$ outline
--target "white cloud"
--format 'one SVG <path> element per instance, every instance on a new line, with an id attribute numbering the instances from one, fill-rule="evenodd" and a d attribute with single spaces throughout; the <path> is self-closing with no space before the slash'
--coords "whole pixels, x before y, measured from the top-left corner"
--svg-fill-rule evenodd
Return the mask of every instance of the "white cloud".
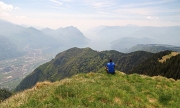
<path id="1" fill-rule="evenodd" d="M 156 5 L 160 5 L 166 3 L 173 2 L 174 1 L 178 1 L 176 0 L 159 0 L 155 1 L 147 2 L 136 3 L 122 4 L 124 5 L 120 7 L 129 8 L 138 7 L 143 6 Z"/>
<path id="2" fill-rule="evenodd" d="M 150 15 L 149 17 L 148 15 L 147 19 L 151 19 Z"/>
<path id="3" fill-rule="evenodd" d="M 105 10 L 110 9 L 117 4 L 114 4 L 116 3 L 112 1 L 100 0 L 96 1 L 98 0 L 87 0 L 82 2 L 84 3 L 84 4 L 91 7 L 92 8 L 99 10 Z"/>
<path id="4" fill-rule="evenodd" d="M 22 8 L 19 7 L 14 7 L 14 9 L 18 10 Z"/>
<path id="5" fill-rule="evenodd" d="M 72 2 L 74 0 L 63 0 L 61 1 L 68 2 Z"/>
<path id="6" fill-rule="evenodd" d="M 4 3 L 5 2 L 0 1 L 0 19 L 3 19 L 9 21 L 15 20 L 13 22 L 21 21 L 25 19 L 27 19 L 27 17 L 20 14 L 16 13 L 17 11 L 16 10 L 22 9 L 18 7 L 14 7 L 13 5 Z"/>
<path id="7" fill-rule="evenodd" d="M 63 5 L 63 3 L 56 0 L 50 0 L 50 1 L 55 3 L 59 5 Z"/>
<path id="8" fill-rule="evenodd" d="M 16 18 L 24 19 L 28 18 L 25 16 L 16 16 Z"/>
<path id="9" fill-rule="evenodd" d="M 146 19 L 154 20 L 158 20 L 160 18 L 153 16 L 154 17 L 150 16 L 149 16 L 145 18 L 148 18 Z"/>
<path id="10" fill-rule="evenodd" d="M 13 9 L 14 7 L 11 5 L 6 4 L 1 1 L 0 2 L 0 11 L 9 11 Z"/>
<path id="11" fill-rule="evenodd" d="M 60 26 L 67 26 L 71 25 L 76 26 L 82 29 L 100 25 L 125 25 L 129 24 L 144 25 L 161 26 L 165 25 L 180 25 L 180 18 L 179 13 L 180 11 L 177 5 L 173 5 L 174 1 L 169 7 L 168 3 L 175 0 L 158 0 L 160 1 L 151 0 L 139 2 L 138 1 L 134 2 L 118 0 L 47 0 L 45 3 L 40 1 L 46 1 L 44 0 L 39 0 L 37 6 L 31 6 L 35 3 L 29 4 L 24 1 L 22 4 L 22 9 L 14 5 L 6 4 L 0 1 L 0 18 L 6 19 L 15 23 L 20 24 L 36 25 L 45 27 L 47 26 L 53 28 L 57 28 Z M 35 2 L 35 0 L 31 0 Z M 173 8 L 170 6 L 174 6 Z M 33 7 L 33 9 L 30 8 Z"/>
<path id="12" fill-rule="evenodd" d="M 5 18 L 12 16 L 7 12 L 13 10 L 14 7 L 11 5 L 6 4 L 1 1 L 0 2 L 0 16 L 3 20 L 3 18 L 7 19 Z"/>

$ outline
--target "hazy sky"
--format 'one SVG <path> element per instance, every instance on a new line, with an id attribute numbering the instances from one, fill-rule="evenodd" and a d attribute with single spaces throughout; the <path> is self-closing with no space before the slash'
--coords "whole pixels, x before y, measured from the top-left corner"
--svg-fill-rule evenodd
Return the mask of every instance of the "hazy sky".
<path id="1" fill-rule="evenodd" d="M 133 24 L 143 26 L 176 26 L 180 26 L 180 0 L 0 0 L 0 18 L 17 24 L 22 24 L 35 26 L 46 27 L 56 29 L 60 27 L 75 26 L 81 30 L 85 30 L 94 26 L 103 25 L 108 25 L 112 26 L 121 25 Z"/>

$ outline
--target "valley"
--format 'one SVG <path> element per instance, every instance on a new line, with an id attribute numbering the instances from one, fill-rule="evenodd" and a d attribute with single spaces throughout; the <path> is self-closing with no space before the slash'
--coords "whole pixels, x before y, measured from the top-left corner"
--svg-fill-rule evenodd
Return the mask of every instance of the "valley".
<path id="1" fill-rule="evenodd" d="M 5 88 L 12 91 L 13 90 L 14 90 L 17 85 L 21 82 L 21 80 L 29 74 L 36 68 L 40 65 L 52 59 L 53 55 L 45 55 L 42 53 L 42 49 L 29 49 L 25 55 L 24 56 L 11 59 L 0 61 L 0 88 Z"/>
<path id="2" fill-rule="evenodd" d="M 179 41 L 179 26 L 162 27 L 132 26 L 105 26 L 91 30 L 87 31 L 84 35 L 77 27 L 71 26 L 55 29 L 45 28 L 40 30 L 33 27 L 26 27 L 8 22 L 0 19 L 0 84 L 0 88 L 5 88 L 12 91 L 17 87 L 17 90 L 26 89 L 25 85 L 29 87 L 34 85 L 38 80 L 42 81 L 46 79 L 53 81 L 60 80 L 64 78 L 69 77 L 80 72 L 87 73 L 91 71 L 97 71 L 104 66 L 110 56 L 117 64 L 117 69 L 122 71 L 128 73 L 135 67 L 146 59 L 154 53 L 156 53 L 167 50 L 180 52 Z M 63 51 L 69 55 L 65 55 L 61 53 L 58 57 L 54 58 L 53 56 Z M 41 66 L 40 65 L 51 60 L 53 58 L 56 60 L 50 62 L 55 64 L 50 64 L 46 63 L 45 65 Z M 20 84 L 20 82 L 24 79 L 26 84 Z M 61 62 L 61 60 L 65 60 L 62 65 L 58 66 Z M 73 48 L 68 52 L 64 51 L 70 48 Z M 18 87 L 18 84 L 23 85 L 22 89 L 20 86 Z M 45 77 L 43 71 L 47 71 Z M 26 76 L 31 80 L 26 80 Z M 174 75 L 173 78 L 174 78 L 179 75 Z M 85 49 L 79 49 L 76 47 L 83 48 Z M 29 82 L 33 84 L 29 86 Z M 100 64 L 96 61 L 101 61 Z M 158 31 L 166 31 L 164 32 L 160 32 Z M 40 66 L 41 69 L 38 68 L 36 68 Z M 151 31 L 150 33 L 146 31 Z M 96 50 L 92 50 L 92 48 Z M 34 72 L 31 74 L 29 73 Z M 169 74 L 168 75 L 173 76 Z"/>
<path id="3" fill-rule="evenodd" d="M 180 0 L 129 0 L 125 1 L 119 0 L 0 0 L 0 108 L 92 108 L 180 108 L 180 17 Z"/>

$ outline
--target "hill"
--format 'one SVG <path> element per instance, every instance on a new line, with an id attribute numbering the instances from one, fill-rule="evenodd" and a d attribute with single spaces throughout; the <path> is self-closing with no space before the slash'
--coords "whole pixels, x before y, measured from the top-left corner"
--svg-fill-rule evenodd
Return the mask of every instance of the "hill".
<path id="1" fill-rule="evenodd" d="M 161 77 L 154 77 L 142 76 L 135 74 L 128 75 L 118 72 L 114 75 L 111 75 L 103 73 L 91 73 L 85 74 L 79 74 L 69 78 L 59 81 L 52 83 L 48 82 L 44 82 L 38 83 L 31 89 L 18 93 L 0 104 L 1 108 L 10 108 L 14 107 L 26 108 L 35 107 L 44 108 L 75 107 L 88 107 L 92 108 L 97 107 L 120 107 L 124 108 L 128 107 L 139 108 L 166 108 L 164 107 L 172 108 L 176 108 L 180 107 L 179 101 L 180 99 L 180 81 L 174 81 L 173 79 L 169 79 Z"/>
<path id="2" fill-rule="evenodd" d="M 179 79 L 180 79 L 180 72 L 179 74 L 180 68 L 180 54 L 176 52 L 168 51 L 162 51 L 164 52 L 157 53 L 152 56 L 143 62 L 141 63 L 131 71 L 128 73 L 134 73 L 143 74 L 151 76 L 157 76 L 159 75 L 164 76 L 168 78 L 172 78 L 176 80 Z"/>
<path id="3" fill-rule="evenodd" d="M 179 35 L 180 33 L 180 26 L 161 27 L 144 26 L 107 26 L 105 27 L 96 33 L 97 34 L 103 39 L 104 39 L 104 42 L 110 42 L 126 37 L 143 38 L 145 37 L 148 38 L 155 40 L 151 42 L 157 42 L 156 44 L 168 44 L 178 46 L 180 46 L 178 39 L 180 39 Z M 121 40 L 119 43 L 120 44 Z M 150 43 L 152 44 L 154 43 Z"/>
<path id="4" fill-rule="evenodd" d="M 175 46 L 171 45 L 156 44 L 140 44 L 136 45 L 131 48 L 125 51 L 128 52 L 141 51 L 145 51 L 149 52 L 156 53 L 163 51 L 168 50 L 179 52 L 180 52 L 180 47 Z"/>
<path id="5" fill-rule="evenodd" d="M 128 53 L 129 52 L 139 51 L 141 50 L 136 50 L 132 51 L 128 49 L 130 49 L 138 44 L 155 44 L 156 42 L 156 40 L 145 37 L 143 38 L 128 37 L 123 37 L 125 38 L 121 38 L 112 42 L 111 43 L 112 46 L 111 47 L 112 49 L 122 52 Z M 140 46 L 137 46 L 138 49 Z"/>
<path id="6" fill-rule="evenodd" d="M 145 51 L 139 52 L 135 52 L 126 54 L 118 52 L 119 51 L 103 51 L 101 52 L 95 51 L 89 48 L 78 48 L 74 47 L 76 48 L 72 48 L 60 53 L 52 60 L 51 61 L 44 64 L 35 69 L 32 73 L 23 79 L 20 84 L 16 87 L 16 91 L 20 91 L 29 88 L 33 86 L 38 82 L 47 80 L 52 81 L 57 81 L 71 76 L 80 73 L 88 73 L 92 71 L 95 72 L 105 67 L 110 58 L 112 58 L 116 64 L 116 69 L 121 71 L 128 72 L 134 67 L 135 67 L 140 63 L 152 55 L 154 55 L 152 53 L 144 52 Z"/>

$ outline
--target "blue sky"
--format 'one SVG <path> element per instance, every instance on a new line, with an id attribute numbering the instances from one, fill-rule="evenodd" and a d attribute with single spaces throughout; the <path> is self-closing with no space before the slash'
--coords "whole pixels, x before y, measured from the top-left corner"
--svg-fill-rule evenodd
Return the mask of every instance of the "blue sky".
<path id="1" fill-rule="evenodd" d="M 180 26 L 180 0 L 0 0 L 0 19 L 6 20 L 18 24 L 30 25 L 32 26 L 47 27 L 55 29 L 60 28 L 58 27 L 74 26 L 78 28 L 83 31 L 95 26 L 103 25 L 116 26 L 120 26 L 124 25 L 131 24 L 142 26 Z"/>

